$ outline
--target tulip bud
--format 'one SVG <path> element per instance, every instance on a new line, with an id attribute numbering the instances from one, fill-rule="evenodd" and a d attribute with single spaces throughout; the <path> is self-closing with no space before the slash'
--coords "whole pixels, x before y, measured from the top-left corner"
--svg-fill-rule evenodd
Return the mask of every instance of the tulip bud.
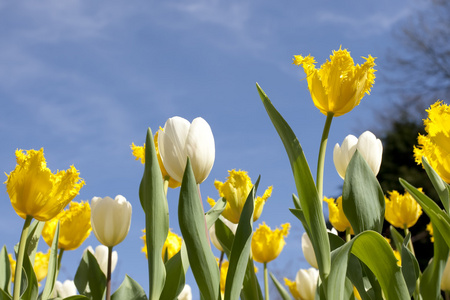
<path id="1" fill-rule="evenodd" d="M 224 251 L 215 233 L 215 223 L 214 223 L 209 230 L 210 237 L 211 241 L 216 248 L 220 251 L 222 252 Z M 235 234 L 237 227 L 238 224 L 235 224 L 226 219 L 222 217 L 219 219 Z"/>
<path id="2" fill-rule="evenodd" d="M 366 131 L 357 138 L 352 135 L 348 135 L 344 140 L 341 147 L 339 144 L 335 144 L 333 155 L 334 164 L 339 175 L 344 179 L 347 167 L 357 148 L 375 175 L 375 177 L 378 173 L 381 165 L 383 147 L 381 142 L 374 134 L 369 131 Z"/>
<path id="3" fill-rule="evenodd" d="M 57 297 L 57 296 L 62 299 L 68 297 L 72 296 L 77 295 L 77 290 L 74 281 L 70 280 L 67 280 L 62 283 L 60 281 L 56 281 L 52 295 L 53 298 Z"/>
<path id="4" fill-rule="evenodd" d="M 208 177 L 213 165 L 215 157 L 215 149 L 214 138 L 210 126 L 204 119 L 199 117 L 193 120 L 192 124 L 183 118 L 177 116 L 167 120 L 163 130 L 158 130 L 158 144 L 161 157 L 164 166 L 171 178 L 181 183 L 188 156 L 190 159 L 193 172 L 197 183 L 201 183 Z"/>
<path id="5" fill-rule="evenodd" d="M 181 292 L 178 297 L 178 300 L 192 300 L 192 296 L 191 287 L 187 284 L 186 284 Z"/>
<path id="6" fill-rule="evenodd" d="M 313 267 L 317 269 L 318 269 L 318 265 L 313 247 L 310 239 L 306 232 L 302 234 L 302 248 L 303 254 L 307 262 Z"/>
<path id="7" fill-rule="evenodd" d="M 95 248 L 95 252 L 91 246 L 88 246 L 85 251 L 90 251 L 95 257 L 98 263 L 100 268 L 105 275 L 105 277 L 107 273 L 108 253 L 108 248 L 103 245 L 99 245 Z M 116 266 L 118 258 L 118 254 L 116 250 L 112 252 L 111 267 L 111 273 L 113 272 Z"/>
<path id="8" fill-rule="evenodd" d="M 300 269 L 297 274 L 295 280 L 298 291 L 302 299 L 309 300 L 315 299 L 316 288 L 319 275 L 319 270 L 312 268 L 306 269 Z"/>
<path id="9" fill-rule="evenodd" d="M 109 197 L 102 198 L 98 197 L 94 197 L 91 202 L 91 224 L 95 235 L 102 244 L 108 247 L 112 247 L 122 242 L 127 235 L 130 227 L 132 208 L 130 203 L 121 195 L 117 195 L 114 200 Z"/>

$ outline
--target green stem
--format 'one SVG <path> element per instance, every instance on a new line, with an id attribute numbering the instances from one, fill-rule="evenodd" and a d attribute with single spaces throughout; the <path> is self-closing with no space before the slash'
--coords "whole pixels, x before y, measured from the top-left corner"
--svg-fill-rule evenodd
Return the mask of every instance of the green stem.
<path id="1" fill-rule="evenodd" d="M 267 262 L 264 262 L 264 277 L 265 293 L 265 300 L 269 300 L 269 292 L 268 281 L 268 277 Z"/>
<path id="2" fill-rule="evenodd" d="M 414 248 L 412 242 L 412 236 L 408 244 L 408 246 L 409 250 L 411 251 L 414 256 L 415 256 L 415 253 Z M 404 229 L 405 238 L 408 235 L 409 231 L 409 230 L 406 226 Z"/>
<path id="3" fill-rule="evenodd" d="M 110 300 L 111 298 L 111 274 L 112 256 L 112 248 L 114 247 L 110 246 L 112 247 L 108 247 L 108 260 L 107 271 L 107 275 L 106 294 L 106 300 Z"/>
<path id="4" fill-rule="evenodd" d="M 346 239 L 346 242 L 349 242 L 351 239 L 351 228 L 349 227 L 347 228 L 346 229 L 346 237 L 345 235 Z"/>
<path id="5" fill-rule="evenodd" d="M 206 221 L 206 218 L 204 218 L 205 230 L 206 238 L 207 236 L 208 243 L 210 246 L 211 247 L 210 243 L 210 239 L 209 232 Z M 200 186 L 200 184 L 197 184 L 198 193 L 201 205 L 202 207 L 204 213 L 205 211 L 201 195 Z"/>
<path id="6" fill-rule="evenodd" d="M 32 216 L 27 216 L 24 223 L 24 225 L 22 231 L 19 245 L 18 254 L 15 273 L 14 284 L 13 296 L 13 300 L 18 300 L 20 297 L 20 289 L 22 273 L 22 269 L 24 256 L 25 252 L 27 236 L 28 236 L 29 227 L 33 218 Z"/>
<path id="7" fill-rule="evenodd" d="M 319 197 L 319 198 L 322 202 L 323 198 L 323 182 L 324 166 L 326 149 L 328 138 L 329 131 L 331 126 L 332 118 L 333 120 L 334 113 L 330 112 L 328 112 L 326 120 L 324 127 L 321 141 L 320 146 L 318 159 L 316 184 Z"/>

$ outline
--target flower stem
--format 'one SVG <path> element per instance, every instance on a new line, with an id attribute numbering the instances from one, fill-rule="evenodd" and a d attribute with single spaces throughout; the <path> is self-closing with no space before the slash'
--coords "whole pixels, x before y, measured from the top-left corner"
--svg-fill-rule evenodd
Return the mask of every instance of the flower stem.
<path id="1" fill-rule="evenodd" d="M 107 275 L 106 294 L 106 300 L 110 300 L 111 298 L 111 274 L 112 256 L 112 248 L 114 247 L 108 247 L 108 258 L 107 271 Z"/>
<path id="2" fill-rule="evenodd" d="M 346 238 L 346 242 L 349 242 L 351 239 L 351 228 L 350 227 L 346 228 L 346 232 L 345 230 L 346 236 L 345 236 Z"/>
<path id="3" fill-rule="evenodd" d="M 265 293 L 265 300 L 269 300 L 269 292 L 268 281 L 268 277 L 267 262 L 264 262 L 264 277 Z"/>
<path id="4" fill-rule="evenodd" d="M 20 289 L 22 273 L 22 269 L 24 256 L 25 252 L 27 236 L 28 236 L 29 227 L 31 223 L 33 217 L 27 215 L 24 224 L 22 231 L 19 245 L 18 254 L 15 273 L 14 283 L 13 298 L 14 300 L 18 300 L 20 296 Z"/>
<path id="5" fill-rule="evenodd" d="M 319 197 L 319 198 L 322 202 L 323 196 L 323 182 L 324 166 L 326 149 L 328 138 L 329 131 L 331 126 L 332 118 L 333 120 L 334 113 L 328 111 L 326 121 L 324 127 L 321 141 L 320 146 L 318 159 L 316 184 Z"/>

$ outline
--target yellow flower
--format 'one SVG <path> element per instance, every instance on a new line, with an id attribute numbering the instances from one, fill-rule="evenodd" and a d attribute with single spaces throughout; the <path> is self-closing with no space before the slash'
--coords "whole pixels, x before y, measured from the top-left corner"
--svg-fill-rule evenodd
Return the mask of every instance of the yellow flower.
<path id="1" fill-rule="evenodd" d="M 266 263 L 271 261 L 278 257 L 282 250 L 285 244 L 284 238 L 288 235 L 290 224 L 288 223 L 281 225 L 282 229 L 277 228 L 272 231 L 263 221 L 256 230 L 252 238 L 251 245 L 252 252 L 254 260 L 261 263 Z"/>
<path id="2" fill-rule="evenodd" d="M 431 242 L 435 243 L 434 242 L 434 236 L 432 223 L 430 222 L 431 223 L 427 224 L 426 229 L 428 232 L 429 233 Z"/>
<path id="3" fill-rule="evenodd" d="M 16 150 L 16 156 L 17 164 L 14 170 L 8 176 L 6 183 L 6 188 L 10 198 L 13 208 L 19 216 L 25 219 L 27 215 L 32 217 L 40 221 L 47 221 L 55 217 L 79 192 L 84 183 L 75 167 L 71 166 L 67 171 L 60 171 L 54 174 L 47 167 L 42 148 L 38 151 L 34 150 L 29 150 L 25 152 L 22 150 Z"/>
<path id="4" fill-rule="evenodd" d="M 389 198 L 384 199 L 386 200 L 385 219 L 391 224 L 396 227 L 406 229 L 404 228 L 409 228 L 415 224 L 422 213 L 422 210 L 420 206 L 412 196 L 407 192 L 403 195 L 399 194 L 399 192 L 395 190 L 389 193 Z M 421 191 L 423 190 L 419 189 Z"/>
<path id="5" fill-rule="evenodd" d="M 225 292 L 225 286 L 227 274 L 229 266 L 229 262 L 227 260 L 223 260 L 221 265 L 220 272 L 220 290 L 222 295 L 222 299 Z"/>
<path id="6" fill-rule="evenodd" d="M 449 128 L 450 120 L 450 107 L 440 101 L 438 101 L 426 110 L 428 113 L 428 119 L 424 120 L 425 129 L 428 135 L 419 135 L 418 140 L 418 146 L 414 148 L 414 153 L 415 159 L 418 164 L 422 164 L 422 156 L 426 157 L 429 163 L 433 168 L 445 182 L 450 183 L 450 126 Z"/>
<path id="7" fill-rule="evenodd" d="M 336 117 L 347 113 L 359 104 L 365 93 L 369 94 L 375 78 L 374 58 L 369 55 L 364 64 L 355 66 L 352 58 L 347 50 L 338 49 L 340 50 L 334 51 L 332 56 L 317 70 L 314 64 L 316 63 L 313 57 L 309 55 L 305 57 L 298 55 L 294 56 L 293 63 L 298 66 L 303 65 L 304 70 L 307 75 L 308 87 L 315 105 L 325 116 L 329 112 L 333 113 Z"/>
<path id="8" fill-rule="evenodd" d="M 401 255 L 399 251 L 397 250 L 392 249 L 395 257 L 397 260 L 397 264 L 400 268 L 401 266 Z M 385 239 L 392 248 L 391 242 L 392 241 L 388 238 L 384 237 Z"/>
<path id="9" fill-rule="evenodd" d="M 73 202 L 70 203 L 69 209 L 62 211 L 54 218 L 46 222 L 42 232 L 42 236 L 46 243 L 51 247 L 57 224 L 60 220 L 60 231 L 58 243 L 58 249 L 73 250 L 79 247 L 90 234 L 92 230 L 90 221 L 91 211 L 90 204 L 86 201 L 81 203 Z"/>
<path id="10" fill-rule="evenodd" d="M 169 230 L 168 235 L 165 242 L 163 246 L 162 254 L 162 258 L 164 261 L 165 254 L 167 251 L 167 261 L 171 258 L 181 250 L 182 240 L 182 238 L 176 234 Z M 142 247 L 142 252 L 145 253 L 145 254 L 148 259 L 148 255 L 146 243 L 146 231 L 144 228 L 143 233 L 145 234 L 141 237 L 143 241 L 144 245 L 143 249 Z"/>
<path id="11" fill-rule="evenodd" d="M 49 258 L 50 258 L 50 248 L 47 253 L 39 252 L 36 253 L 35 258 L 33 269 L 36 275 L 37 281 L 39 282 L 43 280 L 47 275 Z M 16 266 L 16 262 L 13 258 L 11 254 L 8 254 L 9 259 L 12 271 L 12 282 L 14 282 L 15 272 Z"/>
<path id="12" fill-rule="evenodd" d="M 164 179 L 169 178 L 169 187 L 172 188 L 176 188 L 178 187 L 182 184 L 170 177 L 163 164 L 160 154 L 158 146 L 158 135 L 159 131 L 157 131 L 154 136 L 154 142 L 156 150 L 158 161 L 162 175 Z M 141 163 L 145 165 L 145 143 L 144 146 L 136 146 L 133 142 L 131 146 L 132 152 L 132 154 L 136 157 L 136 161 L 137 160 L 141 159 Z"/>
<path id="13" fill-rule="evenodd" d="M 246 200 L 253 186 L 251 180 L 246 171 L 238 171 L 234 170 L 228 171 L 229 175 L 225 183 L 216 180 L 214 184 L 219 193 L 219 196 L 225 198 L 227 202 L 225 209 L 222 213 L 223 216 L 231 222 L 237 224 L 239 221 L 242 210 Z M 256 197 L 255 202 L 253 218 L 253 221 L 257 221 L 262 212 L 264 204 L 271 195 L 272 191 L 272 186 L 269 186 L 262 197 Z M 211 206 L 214 206 L 216 202 L 212 199 L 208 197 L 207 201 Z"/>
<path id="14" fill-rule="evenodd" d="M 344 213 L 342 203 L 342 196 L 340 196 L 336 201 L 332 198 L 330 198 L 324 197 L 324 201 L 328 203 L 329 216 L 329 220 L 330 222 L 336 230 L 341 231 L 346 231 L 347 228 L 350 228 L 350 234 L 354 234 L 353 228 L 352 228 L 350 223 Z"/>

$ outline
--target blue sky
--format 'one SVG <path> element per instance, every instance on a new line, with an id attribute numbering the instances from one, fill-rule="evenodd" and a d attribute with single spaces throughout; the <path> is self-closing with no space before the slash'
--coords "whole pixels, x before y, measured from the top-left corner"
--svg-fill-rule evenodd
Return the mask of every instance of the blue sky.
<path id="1" fill-rule="evenodd" d="M 325 170 L 325 195 L 338 197 L 342 181 L 335 171 L 332 159 L 332 148 L 349 134 L 357 135 L 376 126 L 380 108 L 388 107 L 390 98 L 383 92 L 388 83 L 382 80 L 388 47 L 393 46 L 392 29 L 411 15 L 421 2 L 404 0 L 356 1 L 227 1 L 214 0 L 164 1 L 55 1 L 0 2 L 0 131 L 2 143 L 0 150 L 1 172 L 9 174 L 15 167 L 15 149 L 43 149 L 51 170 L 66 169 L 73 164 L 80 172 L 86 183 L 75 201 L 89 200 L 93 197 L 124 195 L 133 205 L 133 218 L 128 238 L 114 249 L 119 252 L 118 265 L 113 275 L 113 288 L 117 288 L 127 273 L 148 290 L 147 272 L 145 255 L 141 253 L 144 218 L 137 193 L 144 167 L 131 155 L 130 143 L 143 144 L 148 126 L 155 130 L 170 117 L 178 115 L 191 121 L 200 115 L 211 125 L 216 141 L 216 161 L 210 176 L 201 186 L 203 201 L 208 196 L 217 199 L 218 195 L 213 184 L 215 179 L 225 181 L 229 169 L 247 170 L 254 181 L 261 174 L 260 195 L 269 184 L 274 186 L 272 197 L 268 200 L 258 223 L 265 221 L 271 228 L 290 221 L 292 228 L 280 258 L 269 264 L 269 269 L 280 277 L 294 278 L 298 269 L 308 267 L 300 248 L 302 226 L 290 213 L 291 195 L 296 192 L 288 160 L 282 145 L 265 112 L 255 87 L 257 81 L 297 134 L 314 174 L 318 147 L 325 117 L 314 106 L 310 98 L 303 69 L 292 65 L 293 54 L 314 55 L 320 66 L 339 45 L 350 51 L 356 63 L 364 63 L 360 56 L 376 56 L 377 78 L 371 93 L 351 113 L 334 119 L 330 134 Z M 18 241 L 23 221 L 13 210 L 2 184 L 0 207 L 0 243 L 10 251 Z M 65 253 L 59 280 L 72 279 L 84 248 L 99 245 L 93 233 L 79 249 Z M 170 227 L 179 234 L 176 212 L 179 189 L 169 191 Z M 187 281 L 198 295 L 191 275 Z M 42 242 L 39 250 L 47 251 L 46 244 Z"/>

